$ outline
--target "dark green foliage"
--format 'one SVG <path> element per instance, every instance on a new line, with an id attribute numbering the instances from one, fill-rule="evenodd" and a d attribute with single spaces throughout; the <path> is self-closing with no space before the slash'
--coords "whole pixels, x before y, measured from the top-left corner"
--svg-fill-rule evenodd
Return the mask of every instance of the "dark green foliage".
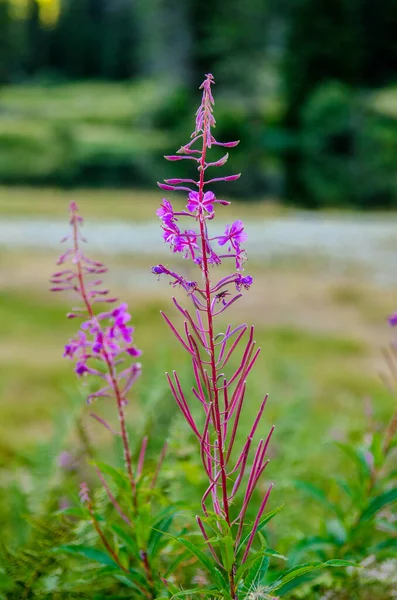
<path id="1" fill-rule="evenodd" d="M 30 524 L 30 532 L 28 542 L 20 548 L 12 549 L 0 545 L 0 569 L 2 569 L 8 600 L 21 600 L 35 597 L 39 594 L 44 598 L 54 598 L 51 579 L 57 579 L 56 573 L 59 569 L 59 561 L 53 551 L 54 546 L 65 543 L 71 536 L 70 524 L 53 518 L 34 518 Z M 2 590 L 0 586 L 0 598 Z"/>
<path id="2" fill-rule="evenodd" d="M 12 66 L 11 61 L 12 44 L 11 39 L 11 18 L 9 10 L 9 3 L 5 0 L 0 0 L 0 85 L 6 84 L 10 82 L 12 74 L 11 73 Z"/>
<path id="3" fill-rule="evenodd" d="M 295 132 L 296 146 L 286 151 L 286 194 L 289 199 L 310 207 L 317 207 L 325 205 L 389 206 L 395 202 L 396 194 L 392 171 L 388 165 L 388 142 L 381 130 L 387 129 L 395 151 L 396 129 L 394 122 L 382 123 L 382 120 L 371 115 L 361 97 L 361 91 L 375 86 L 380 87 L 394 81 L 397 62 L 397 46 L 394 33 L 397 19 L 397 0 L 383 0 L 377 4 L 363 0 L 337 0 L 325 3 L 320 0 L 297 0 L 291 14 L 288 31 L 284 73 L 284 82 L 286 109 L 284 122 L 289 129 Z M 311 120 L 316 110 L 318 118 L 316 131 Z"/>
<path id="4" fill-rule="evenodd" d="M 245 198 L 281 197 L 312 209 L 325 206 L 390 208 L 397 204 L 397 187 L 394 164 L 397 147 L 397 119 L 376 113 L 366 90 L 393 85 L 397 77 L 397 0 L 333 0 L 295 0 L 289 3 L 271 0 L 214 0 L 208 4 L 199 0 L 61 0 L 60 16 L 51 24 L 41 19 L 37 0 L 29 0 L 25 13 L 10 8 L 12 0 L 0 0 L 0 85 L 29 81 L 42 85 L 80 80 L 119 81 L 150 79 L 161 83 L 157 91 L 144 101 L 145 110 L 137 122 L 132 110 L 113 131 L 102 136 L 100 119 L 95 122 L 99 132 L 89 131 L 90 143 L 85 143 L 86 130 L 82 136 L 79 119 L 38 123 L 31 129 L 31 110 L 10 112 L 0 104 L 0 182 L 70 186 L 146 186 L 163 177 L 165 167 L 158 158 L 182 139 L 181 132 L 191 128 L 192 89 L 207 71 L 213 71 L 224 92 L 217 98 L 219 138 L 238 138 L 242 141 L 228 164 L 244 174 L 229 193 Z M 132 139 L 137 128 L 150 138 L 148 146 L 125 139 L 129 131 Z M 94 110 L 101 98 L 94 87 L 89 99 L 82 95 L 77 104 L 89 103 Z M 21 125 L 22 134 L 13 130 L 15 117 Z M 70 96 L 67 86 L 63 87 L 65 100 Z M 175 165 L 175 177 L 183 166 Z M 152 145 L 155 138 L 164 140 Z"/>
<path id="5" fill-rule="evenodd" d="M 291 552 L 291 563 L 299 562 L 304 557 L 330 561 L 340 559 L 355 560 L 361 568 L 351 571 L 342 571 L 335 580 L 318 582 L 318 590 L 332 589 L 335 595 L 330 595 L 331 599 L 344 598 L 343 592 L 350 590 L 359 598 L 366 598 L 366 591 L 371 588 L 375 597 L 379 597 L 391 598 L 395 569 L 397 562 L 397 545 L 394 538 L 397 497 L 397 491 L 395 473 L 390 469 L 391 463 L 389 456 L 392 452 L 392 447 L 389 443 L 387 429 L 385 433 L 375 432 L 366 436 L 367 442 L 359 446 L 351 444 L 338 444 L 339 448 L 348 456 L 352 464 L 352 473 L 348 476 L 339 476 L 336 480 L 336 486 L 329 485 L 330 490 L 328 494 L 320 487 L 312 483 L 297 481 L 297 487 L 315 503 L 320 504 L 324 512 L 320 535 L 302 538 Z"/>

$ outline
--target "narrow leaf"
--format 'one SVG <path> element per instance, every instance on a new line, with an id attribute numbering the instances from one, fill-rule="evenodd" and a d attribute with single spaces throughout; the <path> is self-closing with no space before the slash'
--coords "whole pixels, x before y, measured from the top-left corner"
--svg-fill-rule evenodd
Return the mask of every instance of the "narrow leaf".
<path id="1" fill-rule="evenodd" d="M 136 558 L 139 559 L 139 549 L 134 539 L 132 534 L 124 530 L 122 526 L 114 524 L 109 527 L 116 535 L 123 544 L 126 549 Z"/>
<path id="2" fill-rule="evenodd" d="M 149 555 L 153 557 L 156 556 L 161 549 L 161 541 L 165 534 L 169 529 L 173 521 L 174 515 L 169 516 L 165 517 L 155 523 L 150 534 L 148 542 L 147 551 Z"/>
<path id="3" fill-rule="evenodd" d="M 203 551 L 188 540 L 181 538 L 173 538 L 177 541 L 191 552 L 209 572 L 216 586 L 220 591 L 224 591 L 228 589 L 228 585 L 226 581 L 220 571 L 213 565 L 212 561 Z"/>
<path id="4" fill-rule="evenodd" d="M 381 511 L 384 507 L 397 501 L 397 487 L 396 487 L 381 494 L 374 498 L 369 504 L 362 514 L 360 519 L 360 523 L 370 520 L 374 515 Z"/>
<path id="5" fill-rule="evenodd" d="M 249 591 L 255 586 L 261 584 L 267 572 L 269 565 L 269 557 L 263 554 L 256 557 L 244 578 L 244 586 L 247 591 Z"/>
<path id="6" fill-rule="evenodd" d="M 280 506 L 267 513 L 259 523 L 257 529 L 257 533 L 262 530 L 265 525 L 282 509 L 284 505 L 280 505 Z M 249 533 L 244 537 L 239 546 L 237 552 L 238 553 L 244 548 L 250 538 L 251 532 L 250 530 Z"/>
<path id="7" fill-rule="evenodd" d="M 91 547 L 87 547 L 80 545 L 63 545 L 58 548 L 61 550 L 68 553 L 82 556 L 88 559 L 101 564 L 111 566 L 117 566 L 115 562 L 106 553 Z"/>

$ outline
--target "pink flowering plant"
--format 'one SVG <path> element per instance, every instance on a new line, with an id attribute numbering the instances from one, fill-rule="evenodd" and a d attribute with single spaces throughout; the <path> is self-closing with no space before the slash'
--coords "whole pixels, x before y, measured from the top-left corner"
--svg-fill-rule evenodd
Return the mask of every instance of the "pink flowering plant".
<path id="1" fill-rule="evenodd" d="M 269 463 L 268 452 L 275 426 L 264 427 L 262 422 L 268 396 L 262 398 L 247 430 L 242 429 L 249 377 L 260 355 L 255 339 L 254 328 L 247 325 L 224 325 L 224 315 L 253 283 L 253 277 L 244 273 L 246 232 L 242 220 L 236 220 L 217 233 L 213 225 L 216 212 L 224 210 L 230 203 L 217 197 L 207 186 L 212 183 L 235 181 L 239 174 L 208 178 L 207 173 L 226 164 L 229 154 L 211 162 L 208 157 L 213 147 L 234 148 L 239 142 L 219 142 L 213 135 L 214 122 L 213 75 L 207 75 L 202 85 L 202 101 L 197 111 L 195 128 L 190 141 L 175 154 L 165 158 L 172 161 L 190 160 L 197 167 L 198 179 L 173 178 L 158 184 L 163 190 L 186 192 L 188 197 L 184 210 L 176 210 L 166 197 L 157 211 L 163 231 L 163 238 L 174 254 L 179 254 L 192 264 L 197 274 L 192 280 L 160 263 L 151 269 L 155 275 L 169 278 L 171 286 L 181 288 L 189 298 L 190 306 L 186 309 L 175 297 L 172 302 L 184 321 L 179 325 L 162 312 L 165 322 L 190 359 L 193 386 L 186 388 L 176 370 L 166 375 L 170 390 L 196 443 L 197 455 L 206 483 L 201 499 L 201 510 L 191 525 L 192 509 L 188 504 L 175 519 L 183 504 L 169 498 L 159 486 L 158 477 L 166 452 L 165 444 L 151 470 L 146 461 L 148 438 L 144 436 L 135 454 L 131 448 L 126 417 L 126 410 L 133 386 L 141 372 L 140 355 L 127 305 L 119 302 L 103 286 L 102 275 L 107 271 L 103 263 L 87 257 L 83 251 L 82 218 L 75 203 L 70 204 L 70 234 L 63 239 L 70 244 L 59 260 L 60 269 L 52 276 L 52 291 L 76 294 L 78 301 L 67 317 L 79 323 L 77 331 L 65 347 L 64 357 L 73 362 L 77 379 L 88 387 L 86 396 L 89 406 L 111 401 L 117 416 L 117 426 L 96 410 L 89 415 L 119 440 L 122 449 L 124 468 L 118 469 L 108 464 L 93 462 L 100 486 L 96 492 L 83 480 L 80 489 L 81 509 L 67 508 L 61 511 L 66 518 L 80 516 L 76 532 L 76 542 L 56 548 L 59 553 L 82 556 L 102 569 L 91 585 L 104 589 L 104 578 L 111 578 L 110 590 L 118 592 L 122 588 L 122 597 L 155 599 L 208 597 L 229 600 L 276 599 L 287 594 L 301 583 L 304 577 L 327 566 L 343 566 L 351 563 L 334 559 L 295 565 L 286 571 L 269 567 L 269 559 L 287 560 L 267 545 L 266 526 L 282 507 L 269 507 L 273 483 L 265 481 L 264 476 Z M 230 271 L 216 277 L 221 265 Z M 182 532 L 174 529 L 183 518 Z M 88 527 L 91 533 L 91 543 L 87 542 Z M 92 532 L 97 543 L 92 545 Z"/>
<path id="2" fill-rule="evenodd" d="M 78 331 L 65 347 L 64 356 L 74 362 L 76 376 L 91 388 L 86 401 L 90 405 L 102 399 L 114 402 L 118 419 L 118 426 L 114 426 L 94 411 L 89 414 L 122 442 L 124 461 L 124 472 L 105 464 L 95 463 L 95 470 L 112 510 L 112 517 L 105 520 L 97 509 L 87 482 L 81 483 L 80 498 L 85 508 L 83 515 L 94 527 L 105 553 L 96 551 L 81 545 L 64 546 L 60 550 L 95 559 L 109 569 L 129 587 L 134 589 L 137 597 L 156 599 L 158 587 L 163 585 L 156 575 L 164 528 L 169 526 L 173 519 L 168 506 L 165 511 L 156 506 L 157 514 L 153 511 L 153 499 L 160 495 L 156 487 L 159 471 L 165 455 L 165 445 L 153 473 L 145 472 L 145 457 L 149 438 L 143 437 L 137 460 L 134 466 L 125 415 L 130 390 L 141 372 L 141 365 L 136 359 L 142 354 L 133 341 L 134 329 L 131 325 L 131 316 L 125 303 L 117 304 L 117 298 L 111 297 L 100 278 L 107 270 L 103 263 L 89 258 L 83 253 L 82 244 L 86 241 L 81 232 L 83 221 L 76 204 L 72 202 L 70 206 L 71 233 L 62 240 L 70 242 L 70 247 L 58 258 L 58 265 L 63 267 L 52 276 L 52 292 L 71 292 L 77 295 L 79 303 L 67 316 L 71 319 L 80 321 Z M 97 310 L 98 305 L 108 307 L 101 311 Z M 63 513 L 67 515 L 71 512 L 66 509 Z"/>
<path id="3" fill-rule="evenodd" d="M 231 182 L 239 178 L 240 174 L 207 178 L 212 169 L 227 164 L 228 153 L 212 163 L 207 156 L 212 147 L 234 148 L 239 142 L 219 142 L 214 136 L 215 119 L 213 113 L 214 99 L 212 94 L 213 76 L 209 73 L 202 84 L 202 101 L 197 111 L 195 128 L 190 141 L 174 155 L 164 157 L 170 161 L 193 160 L 198 170 L 198 179 L 168 179 L 157 185 L 165 191 L 182 191 L 188 194 L 185 210 L 175 210 L 169 199 L 164 199 L 157 212 L 163 231 L 163 238 L 174 253 L 179 253 L 197 267 L 197 277 L 193 281 L 161 264 L 151 268 L 154 274 L 168 277 L 172 286 L 179 286 L 185 290 L 191 303 L 191 308 L 185 308 L 173 297 L 173 302 L 184 323 L 179 329 L 166 314 L 161 314 L 174 335 L 191 359 L 194 384 L 191 389 L 184 389 L 176 371 L 166 374 L 172 395 L 198 443 L 202 466 L 208 483 L 201 500 L 202 514 L 195 517 L 206 547 L 206 553 L 184 537 L 177 540 L 194 554 L 211 575 L 212 581 L 208 595 L 233 600 L 256 597 L 273 598 L 291 586 L 293 580 L 308 572 L 324 566 L 321 562 L 311 563 L 288 571 L 275 579 L 268 575 L 269 557 L 285 558 L 268 547 L 263 532 L 265 526 L 280 509 L 276 508 L 266 513 L 273 484 L 264 485 L 263 477 L 269 462 L 267 455 L 274 427 L 263 434 L 262 418 L 267 400 L 265 394 L 242 444 L 237 448 L 241 434 L 240 422 L 247 396 L 247 380 L 260 354 L 260 349 L 256 347 L 253 327 L 228 325 L 221 331 L 216 330 L 218 317 L 231 307 L 253 283 L 253 277 L 244 274 L 246 232 L 241 219 L 229 224 L 219 236 L 212 233 L 212 225 L 216 212 L 230 203 L 217 198 L 207 187 L 214 182 Z M 246 518 L 256 491 L 262 498 L 253 521 Z M 217 280 L 215 268 L 223 263 L 230 265 L 230 273 Z M 202 410 L 202 419 L 195 418 L 192 403 L 198 404 Z M 204 595 L 203 589 L 191 589 L 190 594 Z M 176 597 L 186 595 L 186 591 L 178 592 L 171 585 Z M 230 366 L 238 355 L 237 368 Z M 181 225 L 185 221 L 192 223 L 188 228 Z"/>

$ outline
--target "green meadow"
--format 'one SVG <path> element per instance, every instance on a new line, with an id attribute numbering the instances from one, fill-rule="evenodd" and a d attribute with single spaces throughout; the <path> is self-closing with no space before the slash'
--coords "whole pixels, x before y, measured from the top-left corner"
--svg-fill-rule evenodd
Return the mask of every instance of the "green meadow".
<path id="1" fill-rule="evenodd" d="M 276 483 L 273 501 L 286 503 L 280 534 L 286 545 L 293 538 L 316 529 L 316 509 L 310 511 L 311 517 L 302 521 L 300 515 L 308 501 L 293 488 L 293 481 L 302 479 L 327 486 L 337 473 L 350 468 L 349 462 L 335 445 L 335 441 L 360 441 L 367 426 L 367 402 L 371 399 L 375 422 L 383 423 L 393 411 L 395 400 L 384 387 L 378 374 L 384 369 L 381 350 L 391 338 L 385 318 L 395 307 L 396 290 L 377 289 L 355 276 L 338 277 L 327 273 L 321 263 L 308 257 L 303 261 L 290 260 L 248 263 L 247 267 L 255 278 L 255 285 L 228 314 L 233 323 L 247 322 L 256 325 L 256 338 L 262 352 L 250 383 L 248 409 L 243 420 L 247 428 L 264 393 L 270 393 L 264 419 L 264 433 L 272 424 L 276 425 L 267 477 Z M 5 482 L 33 462 L 38 448 L 50 442 L 59 415 L 76 414 L 76 423 L 82 423 L 92 445 L 103 455 L 112 444 L 111 435 L 89 416 L 92 409 L 84 403 L 85 389 L 72 373 L 72 364 L 62 357 L 63 345 L 74 334 L 76 323 L 65 318 L 73 299 L 48 292 L 48 279 L 55 267 L 57 253 L 50 251 L 24 251 L 1 247 L 0 254 L 2 292 L 0 298 L 0 382 L 1 410 L 0 433 L 0 463 Z M 176 317 L 171 301 L 172 290 L 165 280 L 156 281 L 155 275 L 149 286 L 140 285 L 140 273 L 149 272 L 157 257 L 103 256 L 109 269 L 108 280 L 114 292 L 129 304 L 136 330 L 136 342 L 142 349 L 143 374 L 134 392 L 134 400 L 129 409 L 131 432 L 138 437 L 146 430 L 152 437 L 153 448 L 158 448 L 167 437 L 177 456 L 185 452 L 179 446 L 182 422 L 166 387 L 164 372 L 176 368 L 184 377 L 190 366 L 160 315 L 160 309 Z M 53 190 L 1 189 L 0 209 L 3 216 L 64 217 L 67 232 L 67 203 L 71 196 L 77 201 L 86 219 L 152 219 L 158 198 L 154 194 L 113 191 L 80 191 L 73 194 Z M 233 206 L 232 212 L 247 219 L 274 214 L 277 209 L 258 204 Z M 186 456 L 180 463 L 191 477 L 190 455 L 194 456 L 194 442 L 185 431 Z M 64 449 L 71 450 L 80 444 L 78 429 L 73 423 L 64 440 Z M 94 410 L 113 419 L 112 407 L 101 401 Z M 112 278 L 112 272 L 117 270 L 129 278 L 127 286 Z"/>

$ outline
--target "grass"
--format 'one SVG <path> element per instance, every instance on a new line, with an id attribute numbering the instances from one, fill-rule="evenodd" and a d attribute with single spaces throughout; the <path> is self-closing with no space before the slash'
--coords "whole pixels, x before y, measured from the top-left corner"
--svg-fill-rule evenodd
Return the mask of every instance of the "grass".
<path id="1" fill-rule="evenodd" d="M 161 191 L 148 192 L 140 190 L 114 190 L 92 189 L 62 190 L 58 188 L 33 188 L 0 186 L 0 215 L 8 217 L 47 217 L 64 219 L 68 204 L 72 199 L 76 201 L 87 219 L 99 219 L 103 220 L 108 218 L 135 221 L 152 220 L 161 199 Z M 242 203 L 234 201 L 228 209 L 229 218 L 268 218 L 284 214 L 288 211 L 276 202 L 269 199 L 265 202 Z M 180 196 L 175 196 L 175 205 L 182 209 L 183 203 Z"/>
<path id="2" fill-rule="evenodd" d="M 250 264 L 256 285 L 234 309 L 234 321 L 253 321 L 257 328 L 258 341 L 263 349 L 263 357 L 252 386 L 260 396 L 265 388 L 270 391 L 269 415 L 281 423 L 286 422 L 298 396 L 307 410 L 301 431 L 332 431 L 343 418 L 344 436 L 353 433 L 363 421 L 356 406 L 364 396 L 374 393 L 383 397 L 377 406 L 381 413 L 387 409 L 388 401 L 377 379 L 377 372 L 380 362 L 378 348 L 389 339 L 384 317 L 393 310 L 394 292 L 369 287 L 359 280 L 342 278 L 324 274 L 321 263 L 309 258 L 299 263 L 291 258 L 280 263 Z M 50 430 L 52 416 L 65 401 L 63 391 L 67 386 L 76 385 L 68 363 L 61 358 L 62 346 L 73 332 L 73 324 L 63 317 L 69 308 L 65 299 L 47 293 L 49 275 L 52 271 L 56 255 L 47 251 L 13 251 L 3 248 L 0 253 L 1 278 L 3 290 L 0 300 L 0 321 L 2 325 L 0 356 L 2 411 L 0 461 L 4 464 L 13 453 L 17 456 L 21 438 L 28 444 L 34 443 L 38 429 Z M 76 200 L 87 220 L 108 218 L 139 221 L 152 218 L 160 196 L 143 192 L 81 190 L 76 192 L 47 189 L 4 188 L 0 189 L 0 215 L 7 217 L 45 217 L 66 219 L 66 207 L 71 198 Z M 119 256 L 105 259 L 110 268 L 109 279 L 113 288 L 130 302 L 139 342 L 144 349 L 144 359 L 147 373 L 169 359 L 168 350 L 173 342 L 159 315 L 159 309 L 170 306 L 169 289 L 164 281 L 148 280 L 151 284 L 142 288 L 134 280 L 134 271 L 149 272 L 152 261 L 148 258 Z M 242 205 L 234 203 L 228 210 L 231 217 L 268 218 L 278 213 L 278 207 L 261 203 Z M 341 408 L 342 418 L 329 411 L 331 405 Z M 143 374 L 142 390 L 148 387 L 145 377 L 153 377 Z M 121 284 L 127 271 L 129 284 Z M 169 363 L 158 373 L 174 366 Z M 313 406 L 309 407 L 309 396 L 313 398 Z M 112 279 L 112 272 L 119 275 Z"/>
<path id="3" fill-rule="evenodd" d="M 263 352 L 248 387 L 250 409 L 243 416 L 243 428 L 248 428 L 257 405 L 266 391 L 270 394 L 263 425 L 264 434 L 274 422 L 277 430 L 270 451 L 272 460 L 266 478 L 277 483 L 272 499 L 273 506 L 286 503 L 282 518 L 277 524 L 278 548 L 282 553 L 299 535 L 316 533 L 323 515 L 313 506 L 308 519 L 307 499 L 293 488 L 293 481 L 298 478 L 330 486 L 335 474 L 349 470 L 347 459 L 332 443 L 336 440 L 359 441 L 366 426 L 365 398 L 372 397 L 376 422 L 383 422 L 392 412 L 395 402 L 377 376 L 382 364 L 380 347 L 391 338 L 384 319 L 394 308 L 396 291 L 375 288 L 350 272 L 343 277 L 325 273 L 321 263 L 308 257 L 305 261 L 290 260 L 249 265 L 255 278 L 255 287 L 227 314 L 232 321 L 256 324 L 256 339 Z M 2 247 L 0 254 L 1 291 L 0 300 L 0 386 L 1 408 L 0 431 L 0 468 L 4 482 L 11 480 L 14 471 L 32 462 L 40 446 L 52 438 L 57 417 L 74 411 L 83 422 L 90 440 L 107 459 L 111 443 L 109 434 L 88 415 L 91 409 L 113 420 L 112 406 L 101 403 L 92 409 L 85 406 L 83 389 L 73 376 L 71 363 L 61 357 L 63 345 L 74 332 L 76 323 L 64 317 L 70 306 L 67 298 L 48 293 L 48 277 L 54 267 L 55 253 L 47 251 L 13 251 Z M 128 411 L 131 428 L 138 431 L 144 425 L 155 447 L 159 447 L 166 437 L 170 438 L 172 454 L 184 476 L 182 488 L 176 479 L 169 482 L 171 493 L 191 494 L 193 489 L 201 490 L 200 472 L 192 458 L 196 446 L 187 432 L 165 384 L 164 372 L 177 366 L 182 378 L 188 382 L 189 363 L 160 317 L 160 308 L 173 315 L 169 288 L 165 280 L 143 287 L 134 276 L 138 272 L 149 272 L 151 261 L 145 257 L 106 256 L 112 288 L 129 303 L 136 328 L 136 342 L 144 351 L 142 358 L 144 369 Z M 4 217 L 48 217 L 66 219 L 66 205 L 73 196 L 87 219 L 113 219 L 144 220 L 152 218 L 159 195 L 140 192 L 81 191 L 73 193 L 50 189 L 0 188 L 0 215 Z M 231 205 L 230 213 L 247 218 L 268 218 L 279 209 L 258 203 L 250 206 Z M 77 434 L 75 430 L 64 444 L 73 451 Z M 119 277 L 111 278 L 116 269 Z"/>
<path id="4" fill-rule="evenodd" d="M 162 105 L 167 88 L 162 87 L 159 95 L 159 83 L 152 81 L 141 81 L 137 83 L 108 84 L 104 83 L 73 83 L 50 85 L 45 87 L 33 85 L 10 86 L 2 89 L 1 100 L 2 112 L 10 118 L 14 117 L 18 119 L 23 115 L 28 115 L 32 120 L 42 119 L 52 123 L 79 123 L 131 125 L 141 116 L 145 109 L 153 110 L 157 101 L 157 107 Z"/>

